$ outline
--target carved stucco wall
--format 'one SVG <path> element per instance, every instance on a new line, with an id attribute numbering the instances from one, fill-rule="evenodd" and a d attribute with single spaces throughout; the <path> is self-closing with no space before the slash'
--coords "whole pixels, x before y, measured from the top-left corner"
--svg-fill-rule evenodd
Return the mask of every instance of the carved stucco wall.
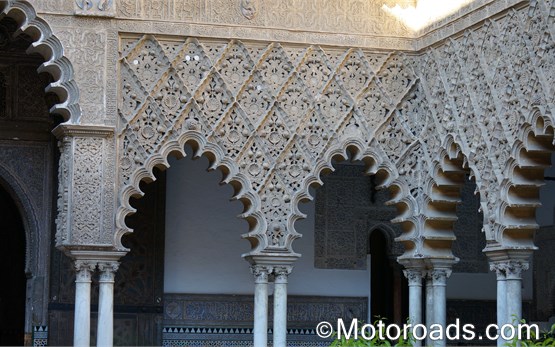
<path id="1" fill-rule="evenodd" d="M 107 128 L 103 139 L 85 140 L 72 131 L 58 133 L 71 139 L 63 152 L 73 150 L 69 157 L 62 157 L 63 167 L 71 167 L 75 158 L 94 154 L 93 147 L 109 151 L 102 159 L 103 170 L 90 179 L 113 180 L 120 186 L 115 237 L 108 216 L 113 216 L 112 193 L 105 190 L 85 203 L 109 221 L 93 229 L 101 235 L 92 238 L 120 248 L 119 239 L 127 230 L 123 217 L 134 210 L 127 205 L 128 196 L 139 194 L 138 180 L 149 179 L 151 167 L 164 164 L 166 155 L 190 139 L 229 174 L 225 182 L 234 182 L 241 200 L 249 207 L 244 215 L 253 227 L 247 235 L 254 247 L 253 254 L 275 247 L 291 251 L 291 242 L 298 237 L 291 225 L 303 215 L 296 208 L 297 202 L 307 196 L 307 184 L 318 182 L 320 172 L 330 165 L 331 157 L 352 144 L 369 164 L 369 171 L 387 179 L 383 182 L 397 193 L 392 199 L 403 212 L 396 221 L 404 225 L 403 243 L 411 250 L 406 256 L 433 256 L 430 240 L 442 238 L 441 252 L 449 252 L 457 199 L 451 192 L 463 184 L 466 165 L 476 178 L 484 217 L 486 239 L 503 245 L 531 247 L 531 236 L 536 225 L 532 214 L 537 203 L 535 189 L 528 189 L 549 161 L 545 153 L 552 149 L 550 134 L 545 134 L 551 121 L 553 100 L 553 3 L 542 1 L 521 2 L 491 1 L 468 15 L 465 20 L 433 31 L 451 37 L 414 54 L 343 48 L 353 43 L 327 42 L 328 33 L 304 41 L 287 38 L 229 40 L 228 28 L 213 26 L 203 34 L 200 26 L 177 26 L 170 21 L 138 21 L 117 19 L 116 2 L 94 1 L 95 8 L 84 8 L 84 2 L 72 3 L 70 11 L 85 11 L 78 17 L 44 15 L 66 39 L 66 48 L 82 65 L 76 67 L 85 72 L 89 61 L 101 77 L 91 90 L 107 95 L 104 106 L 85 99 L 98 97 L 84 88 L 83 116 L 98 124 L 98 107 L 104 107 L 110 125 L 119 124 L 114 139 Z M 68 205 L 62 187 L 59 243 L 89 243 L 87 235 L 66 235 L 69 219 L 79 221 L 83 212 Z M 62 186 L 81 178 L 78 164 L 75 172 L 61 173 Z M 85 53 L 74 47 L 89 37 L 97 49 Z M 73 38 L 64 36 L 63 29 L 78 26 L 82 29 Z M 115 121 L 116 89 L 120 88 L 119 110 L 122 119 Z M 119 86 L 109 79 L 119 70 L 121 78 Z M 248 103 L 257 105 L 263 112 L 254 115 Z M 115 140 L 118 146 L 118 157 L 109 153 Z M 471 29 L 459 31 L 484 19 L 488 19 Z M 118 68 L 115 64 L 118 49 L 122 57 Z M 121 167 L 118 178 L 112 177 L 115 167 Z M 121 47 L 115 46 L 119 34 Z M 97 15 L 114 16 L 107 20 Z M 318 46 L 298 42 L 315 42 Z M 141 35 L 146 32 L 165 34 Z"/>
<path id="2" fill-rule="evenodd" d="M 530 6 L 521 10 L 510 10 L 503 18 L 487 20 L 481 28 L 466 31 L 460 36 L 428 51 L 418 62 L 417 70 L 435 122 L 435 132 L 440 138 L 452 136 L 461 149 L 463 155 L 476 179 L 483 214 L 486 237 L 510 244 L 517 234 L 524 235 L 536 227 L 534 208 L 538 199 L 538 187 L 531 182 L 543 178 L 543 168 L 550 165 L 550 153 L 553 139 L 548 126 L 552 123 L 554 99 L 553 82 L 555 66 L 553 20 L 551 2 L 533 1 Z M 431 152 L 436 152 L 440 143 L 429 141 Z"/>
<path id="3" fill-rule="evenodd" d="M 340 164 L 333 165 L 336 171 L 322 178 L 324 185 L 315 192 L 315 210 L 315 256 L 314 263 L 317 268 L 328 269 L 350 269 L 367 270 L 367 255 L 369 251 L 369 245 L 370 233 L 375 229 L 383 233 L 388 241 L 388 252 L 392 259 L 397 255 L 402 254 L 402 249 L 398 249 L 400 245 L 393 242 L 394 238 L 400 235 L 401 231 L 390 222 L 396 215 L 396 208 L 384 205 L 389 199 L 389 192 L 385 190 L 377 190 L 370 177 L 364 175 L 364 165 Z"/>
<path id="4" fill-rule="evenodd" d="M 480 27 L 430 50 L 423 56 L 283 44 L 160 37 L 150 36 L 122 38 L 122 98 L 120 108 L 123 124 L 128 124 L 121 133 L 122 165 L 120 180 L 124 185 L 123 197 L 135 192 L 136 179 L 149 175 L 136 169 L 162 162 L 165 154 L 190 138 L 198 143 L 200 153 L 211 153 L 215 164 L 229 172 L 226 182 L 234 181 L 243 188 L 238 196 L 252 206 L 244 216 L 256 220 L 257 227 L 247 236 L 259 247 L 288 247 L 297 236 L 291 225 L 301 215 L 295 211 L 296 201 L 306 195 L 307 183 L 317 182 L 318 173 L 327 165 L 335 149 L 344 149 L 349 142 L 358 146 L 358 155 L 374 161 L 369 170 L 375 172 L 381 169 L 389 172 L 389 185 L 399 175 L 396 203 L 407 206 L 398 221 L 411 226 L 401 240 L 415 245 L 410 256 L 428 253 L 427 239 L 440 236 L 448 246 L 453 232 L 437 230 L 434 224 L 440 213 L 446 221 L 455 216 L 457 200 L 450 196 L 453 188 L 464 184 L 463 166 L 468 166 L 478 182 L 487 240 L 510 244 L 514 233 L 527 234 L 536 226 L 533 218 L 523 223 L 514 216 L 530 213 L 530 205 L 522 203 L 522 190 L 511 184 L 516 164 L 526 165 L 525 153 L 518 149 L 530 144 L 526 124 L 548 124 L 553 97 L 549 81 L 553 67 L 549 10 L 544 2 L 536 2 L 532 7 L 510 11 L 498 19 L 493 18 Z M 417 219 L 424 221 L 423 230 L 419 230 Z M 515 74 L 515 65 L 527 73 Z M 536 136 L 546 130 L 535 128 Z"/>

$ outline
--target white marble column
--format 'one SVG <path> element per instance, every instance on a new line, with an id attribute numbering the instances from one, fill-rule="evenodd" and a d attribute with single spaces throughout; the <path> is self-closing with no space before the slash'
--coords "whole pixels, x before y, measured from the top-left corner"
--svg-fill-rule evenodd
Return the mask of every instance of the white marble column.
<path id="1" fill-rule="evenodd" d="M 506 289 L 506 323 L 515 324 L 519 324 L 519 322 L 522 317 L 522 272 L 529 268 L 529 264 L 527 261 L 517 260 L 510 260 L 505 263 Z"/>
<path id="2" fill-rule="evenodd" d="M 434 306 L 433 308 L 434 302 L 433 284 L 431 272 L 427 271 L 425 275 L 426 287 L 425 299 L 426 305 L 426 326 L 428 330 L 434 322 Z M 429 339 L 429 333 L 426 337 L 426 346 L 431 346 L 433 342 Z"/>
<path id="3" fill-rule="evenodd" d="M 76 279 L 75 282 L 76 283 L 74 317 L 74 347 L 90 347 L 90 315 L 91 293 L 91 277 L 96 267 L 96 263 L 84 260 L 75 260 Z"/>
<path id="4" fill-rule="evenodd" d="M 99 302 L 98 307 L 97 342 L 98 347 L 113 347 L 113 315 L 114 293 L 114 281 L 115 273 L 119 267 L 119 263 L 115 261 L 111 261 L 109 262 L 101 262 L 97 265 L 100 272 L 99 283 Z"/>
<path id="5" fill-rule="evenodd" d="M 286 347 L 287 329 L 287 278 L 291 271 L 291 266 L 274 267 L 274 295 L 273 336 L 273 347 Z"/>
<path id="6" fill-rule="evenodd" d="M 403 271 L 403 272 L 408 281 L 409 289 L 409 316 L 410 324 L 415 325 L 422 323 L 422 269 L 407 269 Z M 421 341 L 417 340 L 414 342 L 414 346 L 417 347 L 421 346 Z"/>
<path id="7" fill-rule="evenodd" d="M 491 263 L 490 266 L 490 270 L 496 272 L 497 280 L 497 324 L 500 329 L 507 322 L 506 319 L 507 315 L 506 311 L 507 307 L 506 284 L 506 265 L 502 263 Z M 500 330 L 496 331 L 499 335 L 497 342 L 497 346 L 501 347 L 505 345 L 506 341 L 500 336 Z"/>
<path id="8" fill-rule="evenodd" d="M 445 328 L 446 326 L 446 286 L 447 278 L 451 275 L 451 270 L 446 268 L 436 268 L 431 271 L 433 291 L 433 323 L 438 324 Z M 445 339 L 440 339 L 442 340 L 433 341 L 433 346 L 445 346 L 446 342 Z"/>
<path id="9" fill-rule="evenodd" d="M 254 327 L 253 331 L 254 339 L 254 347 L 267 347 L 268 314 L 268 277 L 272 269 L 270 267 L 258 265 L 253 265 L 251 270 L 255 278 L 254 309 Z"/>

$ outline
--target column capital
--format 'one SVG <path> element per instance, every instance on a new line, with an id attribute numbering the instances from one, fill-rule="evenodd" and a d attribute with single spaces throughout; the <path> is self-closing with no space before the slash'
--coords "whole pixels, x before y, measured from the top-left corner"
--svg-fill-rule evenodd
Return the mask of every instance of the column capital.
<path id="1" fill-rule="evenodd" d="M 432 284 L 435 286 L 445 286 L 446 284 L 447 278 L 449 278 L 452 272 L 451 269 L 443 268 L 435 268 L 437 269 L 432 269 L 428 271 L 428 275 L 432 280 Z"/>
<path id="2" fill-rule="evenodd" d="M 268 279 L 273 270 L 273 266 L 263 265 L 252 265 L 250 269 L 255 278 L 255 283 L 259 284 L 260 283 L 264 284 L 264 283 L 268 284 Z"/>
<path id="3" fill-rule="evenodd" d="M 505 280 L 506 278 L 506 271 L 507 265 L 503 262 L 493 262 L 491 263 L 490 264 L 490 271 L 495 272 L 497 277 L 497 280 Z"/>
<path id="4" fill-rule="evenodd" d="M 277 283 L 286 284 L 288 280 L 288 276 L 292 271 L 293 266 L 286 265 L 284 266 L 275 266 L 273 270 L 274 276 L 274 282 Z"/>
<path id="5" fill-rule="evenodd" d="M 114 282 L 115 274 L 119 268 L 120 263 L 116 261 L 108 261 L 104 262 L 99 262 L 98 264 L 98 268 L 100 272 L 100 275 L 99 282 L 103 282 L 112 283 Z"/>
<path id="6" fill-rule="evenodd" d="M 410 287 L 411 286 L 422 286 L 422 279 L 424 276 L 422 269 L 410 268 L 402 271 L 404 275 L 407 279 Z"/>
<path id="7" fill-rule="evenodd" d="M 529 268 L 529 263 L 528 261 L 520 260 L 509 260 L 506 265 L 505 274 L 507 279 L 519 279 L 519 281 L 522 277 L 522 272 L 528 270 Z"/>
<path id="8" fill-rule="evenodd" d="M 74 268 L 76 272 L 76 282 L 91 282 L 91 278 L 92 274 L 95 270 L 96 266 L 96 262 L 88 260 L 75 260 L 74 263 Z"/>
<path id="9" fill-rule="evenodd" d="M 522 272 L 529 269 L 529 262 L 526 260 L 508 260 L 498 261 L 490 263 L 490 270 L 496 272 L 498 280 L 509 279 L 521 279 Z"/>

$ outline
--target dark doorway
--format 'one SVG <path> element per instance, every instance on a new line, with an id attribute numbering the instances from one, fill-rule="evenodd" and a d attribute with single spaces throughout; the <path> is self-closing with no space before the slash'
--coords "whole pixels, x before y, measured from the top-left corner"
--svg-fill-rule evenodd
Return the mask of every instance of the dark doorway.
<path id="1" fill-rule="evenodd" d="M 370 234 L 369 247 L 369 251 L 371 258 L 371 313 L 373 321 L 378 317 L 385 318 L 389 323 L 394 322 L 394 295 L 393 270 L 390 264 L 388 253 L 388 246 L 386 238 L 380 230 L 375 230 Z"/>
<path id="2" fill-rule="evenodd" d="M 0 208 L 2 227 L 1 225 L 0 262 L 3 267 L 3 275 L 4 279 L 0 288 L 0 345 L 24 345 L 25 306 L 26 292 L 25 257 L 25 233 L 21 217 L 17 207 L 9 193 L 4 188 L 0 186 Z"/>

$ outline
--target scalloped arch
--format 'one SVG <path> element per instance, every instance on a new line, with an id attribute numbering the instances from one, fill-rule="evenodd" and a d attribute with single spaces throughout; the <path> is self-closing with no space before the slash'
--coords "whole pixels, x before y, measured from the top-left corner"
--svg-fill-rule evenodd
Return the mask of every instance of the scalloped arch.
<path id="1" fill-rule="evenodd" d="M 304 213 L 300 211 L 299 205 L 302 201 L 314 199 L 309 192 L 309 187 L 314 185 L 319 186 L 323 186 L 322 175 L 326 172 L 334 172 L 333 161 L 339 158 L 344 161 L 349 159 L 349 151 L 352 156 L 352 160 L 364 162 L 366 174 L 371 175 L 377 175 L 379 179 L 378 188 L 381 189 L 389 188 L 393 195 L 388 204 L 393 205 L 397 205 L 398 210 L 405 210 L 410 209 L 411 203 L 406 197 L 409 195 L 407 191 L 408 186 L 404 180 L 400 178 L 396 167 L 389 159 L 385 158 L 384 154 L 375 146 L 373 140 L 370 146 L 366 145 L 359 139 L 352 138 L 339 143 L 339 142 L 330 147 L 315 164 L 311 173 L 303 181 L 301 187 L 292 200 L 292 213 L 289 219 L 287 226 L 291 236 L 288 244 L 290 247 L 294 239 L 301 237 L 303 235 L 297 233 L 294 226 L 295 222 L 306 217 Z"/>
<path id="2" fill-rule="evenodd" d="M 527 121 L 523 124 L 517 135 L 517 139 L 511 147 L 510 157 L 504 171 L 504 178 L 501 184 L 500 195 L 501 203 L 496 213 L 501 224 L 497 231 L 496 240 L 500 243 L 509 247 L 522 247 L 534 249 L 533 236 L 538 226 L 535 217 L 536 209 L 540 206 L 539 191 L 544 184 L 544 170 L 552 165 L 551 156 L 555 152 L 553 123 L 549 111 L 540 107 L 534 107 L 531 111 Z"/>
<path id="3" fill-rule="evenodd" d="M 152 156 L 136 170 L 132 173 L 128 184 L 123 187 L 120 193 L 120 205 L 116 217 L 116 226 L 117 230 L 114 237 L 114 243 L 118 249 L 127 251 L 120 241 L 125 234 L 134 232 L 125 224 L 125 218 L 137 211 L 130 204 L 130 197 L 140 197 L 144 195 L 140 188 L 140 181 L 148 182 L 156 180 L 153 171 L 155 167 L 166 169 L 170 167 L 167 159 L 171 154 L 180 157 L 186 157 L 185 146 L 190 145 L 194 151 L 193 157 L 206 156 L 210 163 L 210 170 L 220 169 L 224 175 L 222 183 L 229 184 L 234 188 L 234 199 L 241 201 L 244 207 L 244 211 L 239 217 L 245 219 L 249 225 L 249 231 L 241 236 L 250 242 L 252 247 L 251 254 L 260 250 L 266 245 L 266 234 L 259 230 L 265 230 L 266 222 L 256 206 L 260 206 L 260 197 L 250 189 L 251 185 L 248 178 L 238 171 L 237 163 L 225 156 L 224 152 L 220 146 L 207 140 L 205 136 L 197 132 L 191 131 L 180 135 L 177 139 L 167 142 L 156 154 Z"/>
<path id="4" fill-rule="evenodd" d="M 18 31 L 23 32 L 31 37 L 34 41 L 27 50 L 27 54 L 37 53 L 41 55 L 45 61 L 38 69 L 38 73 L 45 72 L 51 75 L 54 81 L 47 87 L 46 91 L 51 92 L 57 95 L 60 102 L 52 107 L 50 112 L 60 114 L 64 119 L 64 121 L 73 124 L 78 124 L 81 113 L 81 109 L 78 102 L 79 98 L 79 90 L 77 84 L 74 79 L 74 72 L 73 67 L 68 58 L 64 56 L 64 50 L 61 42 L 53 33 L 47 22 L 38 16 L 35 10 L 31 4 L 24 0 L 18 0 L 12 1 L 4 0 L 0 0 L 0 16 L 6 16 L 15 20 L 19 27 Z"/>

